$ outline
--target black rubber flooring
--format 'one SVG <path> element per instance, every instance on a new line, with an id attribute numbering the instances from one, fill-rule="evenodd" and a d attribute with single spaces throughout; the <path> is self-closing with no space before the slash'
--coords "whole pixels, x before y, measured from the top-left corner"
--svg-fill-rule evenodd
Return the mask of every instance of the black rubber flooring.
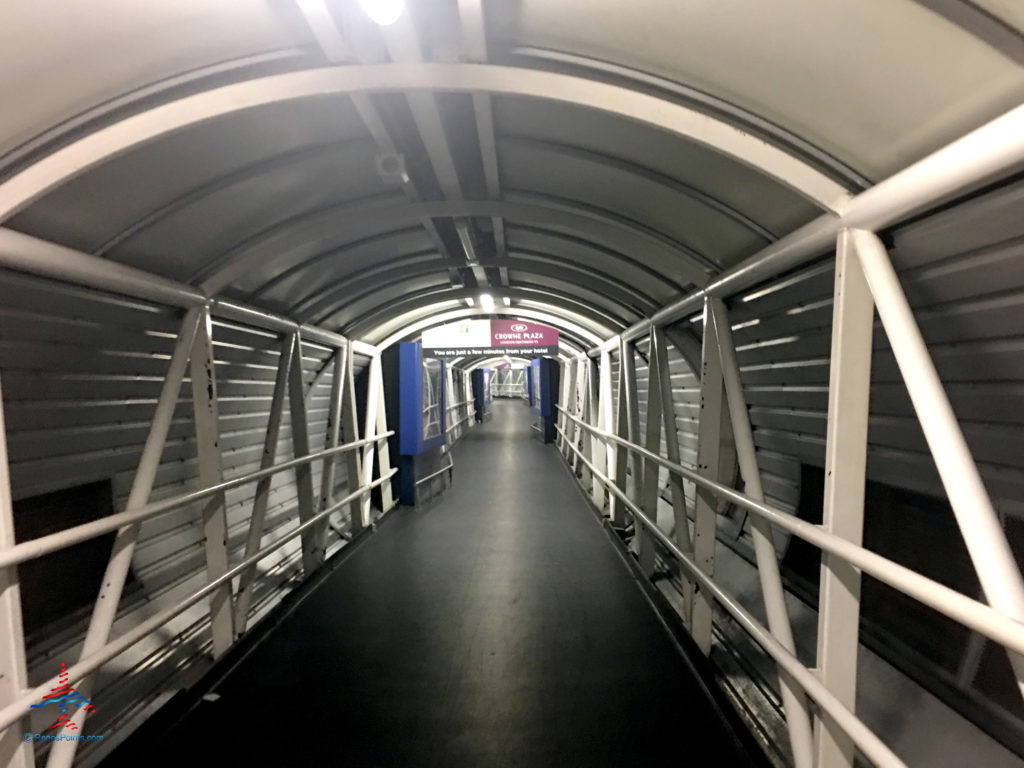
<path id="1" fill-rule="evenodd" d="M 455 486 L 429 508 L 400 510 L 346 560 L 215 688 L 219 700 L 200 703 L 170 730 L 145 746 L 146 764 L 185 766 L 649 766 L 741 766 L 750 764 L 722 722 L 551 446 L 540 444 L 528 409 L 518 401 L 495 401 L 492 420 L 473 429 L 454 449 Z"/>

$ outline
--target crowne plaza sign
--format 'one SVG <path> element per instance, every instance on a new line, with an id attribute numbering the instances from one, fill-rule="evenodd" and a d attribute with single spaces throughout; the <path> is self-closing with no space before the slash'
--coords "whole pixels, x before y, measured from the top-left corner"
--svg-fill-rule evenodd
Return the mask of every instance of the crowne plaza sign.
<path id="1" fill-rule="evenodd" d="M 439 326 L 423 332 L 422 339 L 423 355 L 444 358 L 467 356 L 512 354 L 531 357 L 557 354 L 559 334 L 557 329 L 541 324 L 518 320 L 494 319 L 490 320 L 466 320 Z"/>

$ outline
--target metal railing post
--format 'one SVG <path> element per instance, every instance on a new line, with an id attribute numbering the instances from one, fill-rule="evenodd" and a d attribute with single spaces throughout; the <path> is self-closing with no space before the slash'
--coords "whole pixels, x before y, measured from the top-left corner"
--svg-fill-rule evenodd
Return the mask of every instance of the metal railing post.
<path id="1" fill-rule="evenodd" d="M 342 399 L 344 395 L 345 369 L 348 364 L 348 347 L 336 347 L 333 356 L 334 360 L 325 444 L 326 449 L 335 448 L 340 444 Z M 337 461 L 337 455 L 332 455 L 324 459 L 321 472 L 321 484 L 317 511 L 326 509 L 333 503 Z M 314 527 L 317 550 L 326 552 L 329 519 L 325 518 L 320 525 Z"/>
<path id="2" fill-rule="evenodd" d="M 294 341 L 291 334 L 286 334 L 282 341 L 268 422 L 265 434 L 263 451 L 259 468 L 264 469 L 273 466 L 276 460 L 277 448 L 292 358 L 292 348 Z M 259 480 L 255 488 L 244 557 L 249 559 L 260 547 L 273 477 L 268 476 Z M 257 568 L 254 566 L 241 574 L 235 601 L 235 631 L 237 636 L 245 632 L 252 598 L 252 586 L 257 575 Z"/>
<path id="3" fill-rule="evenodd" d="M 702 348 L 700 408 L 698 426 L 697 472 L 703 477 L 716 481 L 720 480 L 720 466 L 723 434 L 725 430 L 724 387 L 717 335 L 713 324 L 709 319 L 709 311 L 706 305 Z M 694 562 L 709 578 L 713 576 L 717 525 L 717 497 L 710 490 L 697 486 L 695 494 L 694 547 Z M 704 655 L 710 654 L 712 631 L 712 603 L 709 596 L 698 590 L 694 600 L 689 623 L 691 634 Z"/>
<path id="4" fill-rule="evenodd" d="M 611 399 L 610 354 L 606 351 L 602 351 L 599 366 L 597 366 L 595 379 L 591 384 L 591 413 L 594 424 L 602 429 L 609 429 L 611 425 Z M 609 449 L 602 440 L 593 440 L 591 446 L 591 455 L 593 463 L 607 472 L 609 457 Z M 603 513 L 606 495 L 604 487 L 600 483 L 594 482 L 591 491 L 591 497 L 595 506 Z"/>
<path id="5" fill-rule="evenodd" d="M 191 355 L 191 378 L 200 486 L 215 485 L 223 481 L 219 427 L 217 387 L 212 339 L 212 320 L 208 309 L 204 308 L 199 323 Z M 222 491 L 207 498 L 201 505 L 207 576 L 208 581 L 214 581 L 228 570 L 226 499 Z M 228 583 L 210 595 L 210 614 L 214 658 L 220 658 L 234 641 L 234 631 L 231 587 Z"/>
<path id="6" fill-rule="evenodd" d="M 647 407 L 644 446 L 650 452 L 656 454 L 660 453 L 663 416 L 662 418 L 661 363 L 653 329 L 649 337 Z M 641 507 L 645 514 L 657 523 L 660 497 L 660 465 L 649 459 L 643 459 Z M 651 532 L 644 526 L 640 525 L 636 528 L 636 537 L 638 558 L 641 570 L 646 576 L 651 577 L 655 570 L 655 540 Z"/>
<path id="7" fill-rule="evenodd" d="M 383 376 L 382 374 L 377 377 L 378 391 L 376 410 L 376 435 L 382 435 L 388 431 L 386 411 L 386 403 Z M 379 477 L 386 477 L 390 475 L 390 447 L 387 439 L 379 442 L 376 449 Z M 391 481 L 382 483 L 379 487 L 381 491 L 381 514 L 386 513 L 392 509 L 395 504 L 392 491 Z M 372 475 L 367 475 L 367 482 L 372 481 Z M 378 355 L 378 365 L 380 359 Z"/>
<path id="8" fill-rule="evenodd" d="M 601 427 L 601 414 L 603 410 L 601 402 L 601 373 L 596 360 L 588 358 L 587 385 L 587 422 L 597 427 Z M 608 462 L 603 440 L 595 440 L 590 438 L 590 432 L 583 436 L 588 441 L 590 450 L 586 454 L 597 468 L 603 466 Z M 590 488 L 590 499 L 598 510 L 604 511 L 604 487 L 598 482 L 592 480 Z"/>
<path id="9" fill-rule="evenodd" d="M 133 510 L 146 504 L 151 492 L 200 322 L 201 308 L 188 310 L 183 319 L 130 491 L 125 511 Z M 80 660 L 89 656 L 105 646 L 111 632 L 139 533 L 139 523 L 132 523 L 118 530 L 80 653 Z M 47 764 L 48 768 L 69 768 L 74 758 L 78 741 L 60 741 L 53 744 Z M 64 727 L 61 733 L 69 733 L 73 730 L 82 731 L 86 716 L 85 707 L 79 708 Z M 91 694 L 94 681 L 90 675 L 75 686 L 87 697 Z"/>
<path id="10" fill-rule="evenodd" d="M 5 706 L 17 700 L 28 686 L 27 668 L 17 564 L 0 569 L 0 706 Z M 7 549 L 15 545 L 15 535 L 12 497 L 9 478 L 7 449 L 2 392 L 0 384 L 0 549 Z M 23 733 L 28 731 L 29 718 L 25 716 L 16 728 L 10 726 L 0 734 L 0 765 L 10 768 L 34 768 L 33 744 L 23 739 Z"/>
<path id="11" fill-rule="evenodd" d="M 305 405 L 305 385 L 303 373 L 301 336 L 296 331 L 292 336 L 292 361 L 289 373 L 289 395 L 293 454 L 296 458 L 306 456 L 311 453 L 307 417 Z M 299 523 L 304 523 L 313 518 L 315 501 L 311 463 L 305 463 L 296 467 L 295 476 L 298 504 Z M 301 540 L 303 570 L 308 575 L 321 565 L 324 559 L 324 551 L 318 547 L 314 527 L 305 530 Z"/>
<path id="12" fill-rule="evenodd" d="M 344 371 L 345 381 L 342 400 L 342 429 L 345 442 L 353 442 L 360 439 L 357 415 L 357 404 L 354 379 L 355 357 L 354 349 L 350 345 L 347 363 Z M 349 450 L 346 454 L 347 489 L 350 493 L 361 485 L 362 479 L 361 463 L 358 452 Z M 363 527 L 361 511 L 361 500 L 357 497 L 351 501 L 349 509 L 350 519 L 350 530 L 354 533 L 360 531 Z"/>
<path id="13" fill-rule="evenodd" d="M 661 397 L 661 410 L 667 459 L 677 464 L 681 461 L 668 354 L 668 349 L 663 329 L 654 327 L 651 334 L 652 353 L 657 355 L 659 372 L 658 387 Z M 682 551 L 692 553 L 692 543 L 685 495 L 681 477 L 676 473 L 668 472 L 668 483 L 673 511 L 674 529 L 674 539 Z M 684 615 L 688 616 L 691 610 L 693 594 L 693 581 L 683 576 L 683 595 Z"/>
<path id="14" fill-rule="evenodd" d="M 991 605 L 1017 621 L 1024 621 L 1024 581 L 978 470 L 884 245 L 874 233 L 863 230 L 851 230 L 850 237 L 924 434 L 983 590 Z M 1010 658 L 1020 690 L 1024 695 L 1024 657 L 1011 653 Z"/>
<path id="15" fill-rule="evenodd" d="M 367 383 L 367 392 L 364 416 L 364 425 L 363 434 L 365 439 L 375 437 L 378 420 L 378 403 L 382 390 L 381 380 L 382 374 L 380 355 L 377 353 L 371 357 Z M 372 480 L 375 451 L 375 443 L 369 443 L 364 447 L 361 459 L 361 480 L 360 485 L 365 486 Z M 360 498 L 360 527 L 366 527 L 372 523 L 372 495 L 367 490 Z"/>
<path id="16" fill-rule="evenodd" d="M 842 232 L 837 241 L 825 469 L 825 486 L 822 529 L 858 545 L 862 543 L 873 331 L 874 302 L 847 232 Z M 855 713 L 861 584 L 860 571 L 841 558 L 822 551 L 817 640 L 817 664 L 819 679 L 843 705 Z M 854 746 L 848 734 L 830 728 L 826 719 L 817 716 L 815 734 L 816 768 L 853 768 Z"/>
<path id="17" fill-rule="evenodd" d="M 624 340 L 620 344 L 620 364 L 623 375 L 623 385 L 625 394 L 626 408 L 625 414 L 626 420 L 625 426 L 627 439 L 632 443 L 640 444 L 640 426 L 635 353 L 632 343 Z M 631 451 L 627 451 L 627 482 L 625 488 L 630 499 L 638 501 L 640 496 L 642 459 Z"/>
<path id="18" fill-rule="evenodd" d="M 764 498 L 748 412 L 742 387 L 732 334 L 724 304 L 720 299 L 709 299 L 705 321 L 713 323 L 721 358 L 723 378 L 739 464 L 746 494 L 758 502 L 763 502 Z M 762 593 L 770 630 L 786 650 L 795 654 L 795 645 L 770 524 L 756 515 L 751 521 L 751 529 Z M 796 768 L 811 768 L 813 761 L 813 734 L 803 692 L 787 673 L 780 669 L 779 678 L 788 729 Z"/>

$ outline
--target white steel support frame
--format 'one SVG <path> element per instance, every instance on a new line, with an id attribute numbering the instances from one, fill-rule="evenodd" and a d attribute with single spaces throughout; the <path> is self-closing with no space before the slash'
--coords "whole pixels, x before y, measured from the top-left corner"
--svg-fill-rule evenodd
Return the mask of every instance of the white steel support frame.
<path id="1" fill-rule="evenodd" d="M 649 397 L 648 434 L 652 418 L 656 421 L 660 433 L 656 450 L 660 447 L 661 434 L 665 443 L 665 454 L 670 462 L 680 463 L 680 453 L 667 344 L 664 332 L 661 328 L 653 328 L 650 336 L 649 349 Z M 673 538 L 683 552 L 693 553 L 685 495 L 681 477 L 677 473 L 667 472 L 667 478 L 673 514 Z M 693 582 L 683 576 L 683 595 L 684 615 L 689 615 L 692 606 Z M 654 509 L 656 517 L 658 498 L 656 498 Z M 660 481 L 656 493 L 660 498 Z M 657 398 L 657 406 L 650 406 Z"/>
<path id="2" fill-rule="evenodd" d="M 576 378 L 578 367 L 578 361 L 575 357 L 564 362 L 563 361 L 560 380 L 560 401 L 565 411 L 575 411 L 576 388 Z M 558 436 L 558 441 L 557 445 L 565 458 L 569 461 L 570 466 L 574 466 L 573 456 L 567 445 L 567 439 L 563 434 Z M 568 433 L 568 418 L 563 411 L 559 416 L 564 433 Z"/>
<path id="3" fill-rule="evenodd" d="M 11 565 L 0 569 L 0 708 L 17 700 L 28 687 L 27 667 L 17 566 Z M 8 470 L 8 459 L 3 408 L 2 385 L 0 381 L 0 549 L 6 550 L 15 545 L 13 505 Z M 16 726 L 8 728 L 0 734 L 0 765 L 10 768 L 34 768 L 33 744 L 24 740 L 23 733 L 29 731 L 29 719 L 26 715 Z"/>
<path id="4" fill-rule="evenodd" d="M 598 366 L 591 362 L 589 390 L 591 423 L 606 430 L 611 428 L 612 405 L 611 396 L 610 353 L 603 351 Z M 591 442 L 591 459 L 595 465 L 608 472 L 610 452 L 603 441 L 595 440 Z M 606 494 L 603 485 L 594 482 L 591 491 L 591 499 L 598 510 L 604 511 Z"/>
<path id="5" fill-rule="evenodd" d="M 621 417 L 625 421 L 620 423 L 620 429 L 626 430 L 622 435 L 635 444 L 640 444 L 640 432 L 639 403 L 638 397 L 636 369 L 636 354 L 631 342 L 622 341 L 620 345 L 620 369 L 623 380 L 621 392 L 625 395 L 624 406 Z M 628 460 L 623 469 L 627 474 L 625 489 L 630 498 L 639 504 L 642 481 L 642 459 L 632 451 L 627 451 Z"/>
<path id="6" fill-rule="evenodd" d="M 1024 580 L 965 439 L 884 245 L 874 233 L 863 230 L 851 230 L 850 237 L 924 434 L 986 598 L 993 607 L 1019 622 L 1024 622 Z M 1010 659 L 1020 690 L 1024 696 L 1024 657 L 1010 652 Z"/>
<path id="7" fill-rule="evenodd" d="M 201 313 L 191 356 L 191 380 L 199 475 L 199 482 L 203 487 L 218 485 L 223 481 L 219 432 L 218 399 L 212 336 L 212 322 L 208 308 L 204 308 Z M 208 582 L 213 582 L 228 571 L 226 498 L 222 490 L 202 502 L 201 511 Z M 231 585 L 227 582 L 211 594 L 209 600 L 214 659 L 221 658 L 234 641 Z"/>
<path id="8" fill-rule="evenodd" d="M 275 383 L 260 465 L 260 469 L 267 469 L 275 464 L 280 431 L 292 360 L 293 337 L 289 333 L 282 341 Z M 244 554 L 246 560 L 260 550 L 273 477 L 267 476 L 258 481 L 255 490 L 249 527 Z M 235 626 L 236 636 L 240 636 L 246 630 L 253 593 L 253 585 L 257 576 L 257 570 L 255 565 L 241 573 L 235 604 Z"/>
<path id="9" fill-rule="evenodd" d="M 596 426 L 598 419 L 598 380 L 599 372 L 596 360 L 584 357 L 581 361 L 585 371 L 583 383 L 584 389 L 584 398 L 582 404 L 582 414 L 587 424 Z M 584 454 L 592 461 L 597 457 L 595 444 L 600 441 L 593 440 L 590 432 L 583 430 L 581 436 L 581 444 Z M 578 467 L 585 487 L 590 493 L 592 500 L 595 500 L 594 491 L 596 484 L 591 477 L 589 468 L 584 464 Z"/>
<path id="10" fill-rule="evenodd" d="M 290 366 L 288 391 L 289 395 L 293 454 L 297 458 L 307 456 L 311 453 L 308 422 L 306 408 L 302 358 L 302 342 L 300 334 L 296 332 L 291 335 L 291 351 L 292 361 Z M 309 521 L 315 514 L 315 499 L 311 464 L 307 463 L 296 468 L 296 484 L 300 524 Z M 317 543 L 317 527 L 311 527 L 302 534 L 302 560 L 304 572 L 308 575 L 318 568 L 324 561 L 324 551 Z"/>
<path id="11" fill-rule="evenodd" d="M 350 349 L 347 364 L 343 370 L 345 381 L 342 394 L 342 409 L 341 413 L 342 433 L 346 442 L 353 442 L 360 439 L 360 434 L 357 415 L 357 403 L 354 372 L 355 366 L 354 350 Z M 345 454 L 346 462 L 347 483 L 349 492 L 362 485 L 362 465 L 360 453 L 354 451 L 350 451 Z M 364 528 L 362 520 L 362 503 L 360 498 L 354 497 L 349 506 L 350 530 L 354 535 Z"/>
<path id="12" fill-rule="evenodd" d="M 601 426 L 601 371 L 596 361 L 586 357 L 587 365 L 587 423 L 599 427 Z M 592 440 L 588 431 L 583 434 L 589 450 L 586 454 L 596 467 L 605 467 L 608 460 L 603 440 Z M 590 498 L 596 507 L 603 512 L 604 508 L 604 488 L 601 483 L 592 481 L 590 489 Z"/>
<path id="13" fill-rule="evenodd" d="M 378 352 L 371 358 L 368 378 L 366 408 L 363 433 L 366 440 L 387 431 L 381 359 Z M 390 456 L 387 441 L 381 441 L 379 446 L 374 441 L 364 446 L 361 465 L 362 477 L 361 485 L 367 486 L 372 480 L 374 459 L 377 459 L 381 478 L 390 472 Z M 368 489 L 361 498 L 359 528 L 372 524 L 372 496 Z M 380 485 L 382 492 L 382 513 L 389 511 L 394 505 L 390 482 Z"/>
<path id="14" fill-rule="evenodd" d="M 590 362 L 583 358 L 578 358 L 575 382 L 575 414 L 586 421 L 589 417 L 589 389 L 588 380 L 590 368 Z M 586 430 L 578 429 L 574 439 L 573 444 L 582 449 L 584 456 L 589 455 L 589 445 Z M 585 481 L 587 470 L 581 461 L 575 461 L 574 468 L 577 476 L 584 480 L 584 487 L 589 491 L 589 484 Z"/>
<path id="15" fill-rule="evenodd" d="M 328 415 L 327 431 L 324 448 L 332 449 L 341 444 L 341 416 L 344 393 L 345 373 L 348 366 L 348 347 L 337 347 L 333 354 L 333 373 Z M 325 510 L 333 504 L 336 478 L 337 455 L 325 457 L 322 467 L 319 500 L 317 511 Z M 326 517 L 315 529 L 315 545 L 318 551 L 326 553 L 328 532 L 331 521 Z"/>
<path id="16" fill-rule="evenodd" d="M 127 501 L 126 511 L 133 511 L 146 504 L 152 489 L 201 319 L 204 310 L 196 308 L 188 311 L 183 319 Z M 107 644 L 114 623 L 140 530 L 140 523 L 127 524 L 118 530 L 80 653 L 80 661 L 96 653 Z M 70 768 L 77 748 L 77 741 L 54 741 L 47 764 L 49 768 Z M 72 716 L 62 730 L 62 734 L 82 733 L 87 711 L 81 706 Z M 90 676 L 81 680 L 75 687 L 86 697 L 91 696 L 94 679 Z"/>
<path id="17" fill-rule="evenodd" d="M 847 232 L 842 232 L 837 242 L 825 466 L 825 484 L 822 529 L 857 545 L 862 545 L 874 308 L 873 299 Z M 822 552 L 817 639 L 817 668 L 820 681 L 851 713 L 856 711 L 861 583 L 860 571 L 848 562 L 828 552 Z M 854 744 L 850 736 L 818 715 L 815 721 L 816 768 L 853 768 Z"/>
<path id="18" fill-rule="evenodd" d="M 745 494 L 759 503 L 765 503 L 754 442 L 730 325 L 725 307 L 720 299 L 708 298 L 704 321 L 713 323 L 717 341 L 728 407 Z M 751 520 L 751 530 L 762 594 L 770 632 L 788 652 L 795 655 L 795 645 L 770 524 L 756 515 Z M 780 667 L 779 679 L 788 730 L 796 768 L 813 768 L 813 733 L 804 695 L 798 684 Z"/>
<path id="19" fill-rule="evenodd" d="M 702 347 L 700 407 L 698 425 L 697 472 L 703 477 L 717 482 L 720 478 L 723 433 L 726 428 L 724 403 L 725 395 L 717 334 L 705 308 L 704 334 Z M 695 513 L 693 543 L 695 565 L 709 578 L 713 578 L 716 540 L 718 499 L 712 491 L 698 485 L 695 492 Z M 708 656 L 711 650 L 713 607 L 710 595 L 698 588 L 695 594 L 689 621 L 691 635 L 702 652 Z"/>
<path id="20" fill-rule="evenodd" d="M 640 409 L 636 397 L 636 359 L 633 355 L 633 346 L 627 340 L 619 343 L 619 379 L 618 383 L 619 395 L 615 416 L 615 434 L 631 443 L 640 443 Z M 632 451 L 622 446 L 617 446 L 615 457 L 615 482 L 622 488 L 626 489 L 626 496 L 635 501 L 639 501 L 640 474 L 643 461 Z M 614 503 L 612 517 L 614 523 L 622 528 L 626 527 L 626 506 L 613 494 Z M 639 529 L 640 523 L 637 519 L 634 523 L 634 531 Z"/>

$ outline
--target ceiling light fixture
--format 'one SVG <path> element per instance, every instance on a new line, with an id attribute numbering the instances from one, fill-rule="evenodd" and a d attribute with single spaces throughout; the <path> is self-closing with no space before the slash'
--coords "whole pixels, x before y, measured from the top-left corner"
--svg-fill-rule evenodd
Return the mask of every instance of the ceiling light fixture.
<path id="1" fill-rule="evenodd" d="M 479 297 L 480 306 L 484 311 L 489 313 L 494 311 L 495 305 L 493 297 L 489 294 L 481 294 Z"/>
<path id="2" fill-rule="evenodd" d="M 472 297 L 466 297 L 465 300 L 467 306 L 472 307 L 474 306 L 474 301 Z"/>
<path id="3" fill-rule="evenodd" d="M 505 306 L 511 306 L 511 300 L 510 298 L 506 296 L 507 297 L 503 297 L 503 302 Z"/>
<path id="4" fill-rule="evenodd" d="M 401 15 L 404 9 L 404 4 L 403 0 L 359 0 L 359 4 L 368 17 L 380 26 L 389 26 L 395 23 Z"/>

